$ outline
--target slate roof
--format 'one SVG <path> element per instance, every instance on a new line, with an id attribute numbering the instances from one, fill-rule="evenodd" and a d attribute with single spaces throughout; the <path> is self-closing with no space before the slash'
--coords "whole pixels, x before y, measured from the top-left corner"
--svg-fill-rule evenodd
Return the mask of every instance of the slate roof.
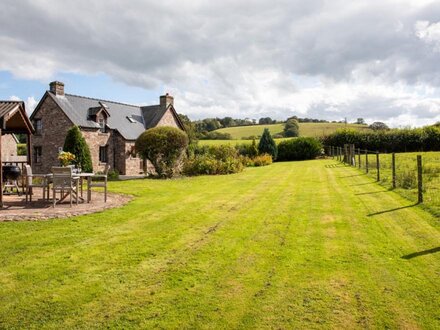
<path id="1" fill-rule="evenodd" d="M 126 140 L 134 140 L 147 129 L 156 126 L 159 121 L 167 110 L 159 106 L 147 106 L 143 107 L 110 101 L 68 94 L 62 95 L 56 95 L 48 91 L 47 94 L 54 99 L 70 120 L 76 125 L 85 128 L 99 128 L 99 124 L 90 119 L 90 111 L 94 112 L 94 109 L 102 107 L 101 103 L 106 104 L 106 110 L 110 115 L 107 119 L 107 127 L 117 130 Z"/>
<path id="2" fill-rule="evenodd" d="M 151 128 L 156 126 L 165 113 L 167 109 L 158 105 L 154 105 L 152 106 L 147 106 L 141 107 L 142 113 L 145 123 L 146 129 Z"/>

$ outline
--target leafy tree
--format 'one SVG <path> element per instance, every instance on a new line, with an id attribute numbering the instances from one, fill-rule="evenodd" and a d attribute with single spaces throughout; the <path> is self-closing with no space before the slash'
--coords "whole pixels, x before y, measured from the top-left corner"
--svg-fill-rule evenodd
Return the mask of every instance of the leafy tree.
<path id="1" fill-rule="evenodd" d="M 185 130 L 188 136 L 189 140 L 189 144 L 194 143 L 197 141 L 196 129 L 195 124 L 191 121 L 187 115 L 182 114 L 178 114 L 179 118 L 183 124 L 185 128 Z"/>
<path id="2" fill-rule="evenodd" d="M 362 118 L 357 118 L 357 122 L 356 120 L 355 124 L 364 125 L 366 124 L 364 119 Z"/>
<path id="3" fill-rule="evenodd" d="M 375 122 L 370 125 L 369 126 L 370 129 L 375 130 L 389 130 L 389 128 L 385 123 L 381 122 Z"/>
<path id="4" fill-rule="evenodd" d="M 78 126 L 73 126 L 68 130 L 63 147 L 63 151 L 73 153 L 75 156 L 74 164 L 78 167 L 81 168 L 83 172 L 93 172 L 93 168 L 92 163 L 90 151 L 88 146 Z"/>
<path id="5" fill-rule="evenodd" d="M 135 143 L 135 149 L 144 160 L 148 159 L 153 165 L 157 173 L 161 177 L 165 177 L 170 178 L 180 171 L 185 151 L 188 146 L 188 137 L 186 133 L 179 129 L 172 127 L 156 127 L 148 130 L 141 134 L 137 139 Z"/>
<path id="6" fill-rule="evenodd" d="M 299 136 L 299 124 L 297 120 L 293 118 L 291 118 L 287 120 L 283 131 L 285 137 L 295 137 Z"/>
<path id="7" fill-rule="evenodd" d="M 276 143 L 272 137 L 268 128 L 265 128 L 263 133 L 260 139 L 258 147 L 259 154 L 266 154 L 264 153 L 271 155 L 274 161 L 277 157 L 277 152 L 278 152 Z"/>
<path id="8" fill-rule="evenodd" d="M 273 124 L 277 121 L 271 119 L 270 117 L 262 117 L 264 118 L 260 118 L 258 123 L 261 125 Z"/>
<path id="9" fill-rule="evenodd" d="M 236 126 L 236 124 L 235 120 L 231 117 L 226 117 L 222 119 L 219 119 L 220 124 L 224 127 L 231 127 Z"/>

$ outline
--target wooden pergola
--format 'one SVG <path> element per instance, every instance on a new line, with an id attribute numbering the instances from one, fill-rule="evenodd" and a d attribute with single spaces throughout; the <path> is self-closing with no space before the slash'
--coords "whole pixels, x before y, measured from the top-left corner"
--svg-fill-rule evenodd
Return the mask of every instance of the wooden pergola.
<path id="1" fill-rule="evenodd" d="M 0 190 L 0 208 L 3 208 L 3 168 L 2 145 L 2 136 L 6 134 L 25 134 L 27 138 L 27 162 L 31 165 L 32 156 L 31 153 L 31 139 L 34 129 L 26 113 L 24 101 L 0 101 L 0 182 L 2 186 Z"/>

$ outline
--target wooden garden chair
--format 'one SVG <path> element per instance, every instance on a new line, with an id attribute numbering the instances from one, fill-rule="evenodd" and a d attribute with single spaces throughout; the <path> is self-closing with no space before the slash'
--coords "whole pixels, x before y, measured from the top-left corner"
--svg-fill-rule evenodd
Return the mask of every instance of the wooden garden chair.
<path id="1" fill-rule="evenodd" d="M 52 174 L 53 172 L 52 180 L 53 202 L 53 208 L 56 204 L 56 192 L 59 191 L 61 195 L 59 202 L 63 201 L 69 194 L 70 198 L 70 206 L 72 206 L 72 200 L 74 195 L 76 203 L 78 205 L 78 195 L 79 177 L 73 175 L 72 167 L 52 167 Z"/>
<path id="2" fill-rule="evenodd" d="M 94 174 L 93 176 L 89 176 L 88 178 L 87 197 L 87 201 L 90 202 L 91 200 L 91 190 L 93 187 L 97 187 L 104 188 L 104 201 L 106 204 L 107 200 L 107 188 L 108 174 L 110 167 L 108 164 L 105 167 L 104 173 L 102 174 Z"/>
<path id="3" fill-rule="evenodd" d="M 28 201 L 32 202 L 33 188 L 42 188 L 43 192 L 43 200 L 49 200 L 50 184 L 50 180 L 51 174 L 33 174 L 31 165 L 25 165 L 25 172 L 26 170 L 25 178 L 25 182 L 26 186 L 25 188 L 26 204 Z M 41 180 L 33 180 L 38 177 Z"/>

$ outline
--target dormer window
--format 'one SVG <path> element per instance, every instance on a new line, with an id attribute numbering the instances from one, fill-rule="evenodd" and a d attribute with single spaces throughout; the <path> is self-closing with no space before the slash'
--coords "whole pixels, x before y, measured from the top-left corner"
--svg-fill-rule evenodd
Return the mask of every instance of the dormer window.
<path id="1" fill-rule="evenodd" d="M 96 122 L 99 126 L 99 131 L 102 133 L 106 133 L 107 120 L 110 115 L 108 111 L 108 106 L 101 102 L 99 107 L 95 107 L 89 108 L 88 115 L 88 120 L 90 120 Z"/>

